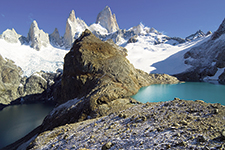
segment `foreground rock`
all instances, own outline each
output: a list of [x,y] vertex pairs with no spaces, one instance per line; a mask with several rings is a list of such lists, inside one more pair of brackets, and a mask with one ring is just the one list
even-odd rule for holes
[[128,109],[122,111],[118,113],[114,113],[97,119],[92,119],[77,123],[64,125],[42,133],[37,136],[34,136],[32,140],[19,147],[19,149],[45,149],[109,149],[113,150],[124,149],[197,149],[224,149],[225,132],[224,130],[225,118],[224,120],[225,112],[225,107],[219,104],[209,104],[202,101],[186,101],[177,99],[169,102],[149,103],[136,105]]

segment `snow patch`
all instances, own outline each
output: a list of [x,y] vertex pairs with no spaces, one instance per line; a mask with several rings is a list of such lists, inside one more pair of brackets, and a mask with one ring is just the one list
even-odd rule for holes
[[225,68],[218,68],[218,70],[215,75],[210,77],[211,76],[208,76],[203,79],[204,81],[213,80],[218,80],[219,76],[224,72]]
[[148,73],[162,73],[171,74],[169,75],[180,73],[190,68],[191,66],[184,63],[185,60],[183,56],[188,50],[194,46],[196,46],[206,41],[209,37],[196,39],[190,42],[186,42],[175,46],[165,43],[154,45],[154,41],[157,39],[161,39],[166,35],[158,35],[154,33],[150,33],[147,35],[143,35],[145,36],[140,35],[138,38],[138,42],[134,43],[130,43],[125,46],[125,47],[128,51],[128,55],[127,57],[132,64],[133,64],[135,68],[140,69]]
[[107,29],[106,29],[99,24],[94,23],[94,25],[93,23],[90,27],[89,25],[89,28],[91,32],[96,31],[97,31],[102,35],[108,34],[108,33]]
[[32,48],[28,45],[22,45],[19,43],[9,43],[4,40],[5,39],[0,39],[0,46],[1,44],[0,50],[0,54],[1,54],[3,58],[7,58],[13,60],[17,66],[21,67],[23,71],[23,75],[25,76],[29,76],[33,74],[35,72],[41,72],[39,71],[43,70],[46,72],[54,72],[58,69],[63,69],[63,65],[64,61],[63,59],[68,50],[64,50],[59,48],[56,48],[50,45],[46,46],[48,47],[44,47],[39,51],[38,51]]

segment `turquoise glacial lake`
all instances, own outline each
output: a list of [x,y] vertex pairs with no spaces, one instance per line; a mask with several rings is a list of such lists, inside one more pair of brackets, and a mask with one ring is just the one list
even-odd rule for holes
[[36,103],[37,104],[32,104],[14,105],[5,107],[4,109],[0,111],[0,149],[12,143],[21,138],[40,125],[47,114],[52,110],[54,106],[48,104]]
[[202,100],[208,103],[220,103],[225,106],[225,85],[208,83],[204,82],[188,82],[184,83],[178,84],[173,84],[149,85],[151,86],[141,88],[137,94],[131,97],[143,103],[149,102],[153,102],[166,101],[173,100],[175,97],[186,100]]

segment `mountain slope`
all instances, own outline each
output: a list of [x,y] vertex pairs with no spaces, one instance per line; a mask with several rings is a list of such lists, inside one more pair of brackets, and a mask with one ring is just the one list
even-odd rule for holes
[[191,66],[191,68],[184,72],[176,75],[179,78],[183,80],[197,81],[202,80],[206,80],[210,79],[219,80],[221,83],[225,81],[225,77],[221,74],[225,74],[225,43],[224,45],[225,37],[225,29],[224,31],[225,23],[225,18],[223,21],[216,32],[206,41],[200,45],[192,48],[188,51],[185,53],[183,58],[185,59],[184,63]]
[[38,51],[32,48],[28,45],[21,45],[21,43],[20,42],[16,43],[9,43],[2,39],[0,39],[0,54],[4,57],[10,59],[14,61],[16,65],[21,67],[23,71],[23,75],[25,76],[29,76],[35,72],[38,72],[42,70],[48,72],[54,72],[58,69],[62,69],[63,67],[63,58],[68,51],[57,48],[55,48],[50,45],[46,47],[41,47],[43,48],[39,51]]

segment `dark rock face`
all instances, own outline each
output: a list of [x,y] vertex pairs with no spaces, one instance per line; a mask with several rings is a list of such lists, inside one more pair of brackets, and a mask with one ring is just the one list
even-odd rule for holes
[[213,40],[215,40],[221,36],[221,35],[225,33],[225,18],[223,21],[216,32],[214,32],[211,38]]
[[60,46],[58,47],[62,46],[63,42],[62,41],[62,37],[61,37],[57,28],[55,28],[54,32],[51,34],[49,36],[50,43],[55,46]]
[[225,69],[224,71],[219,77],[219,83],[224,84],[225,84]]
[[[101,41],[97,38],[90,32],[87,29],[82,35],[75,43],[71,50],[65,57],[64,71],[62,81],[62,94],[63,96],[62,101],[64,102],[73,98],[77,97],[81,97],[98,91],[100,86],[98,85],[106,86],[110,89],[103,93],[104,89],[98,94],[99,98],[96,97],[99,103],[104,103],[108,101],[122,97],[130,96],[136,93],[138,89],[142,86],[148,85],[148,81],[142,82],[141,83],[138,79],[139,74],[136,70],[123,55],[120,55],[118,50],[112,47],[109,43]],[[109,95],[111,89],[115,90],[115,95]],[[91,92],[92,89],[95,89],[95,90]],[[96,84],[98,87],[96,88]]]
[[135,43],[139,40],[137,40],[137,35],[132,37],[126,42],[129,43]]

